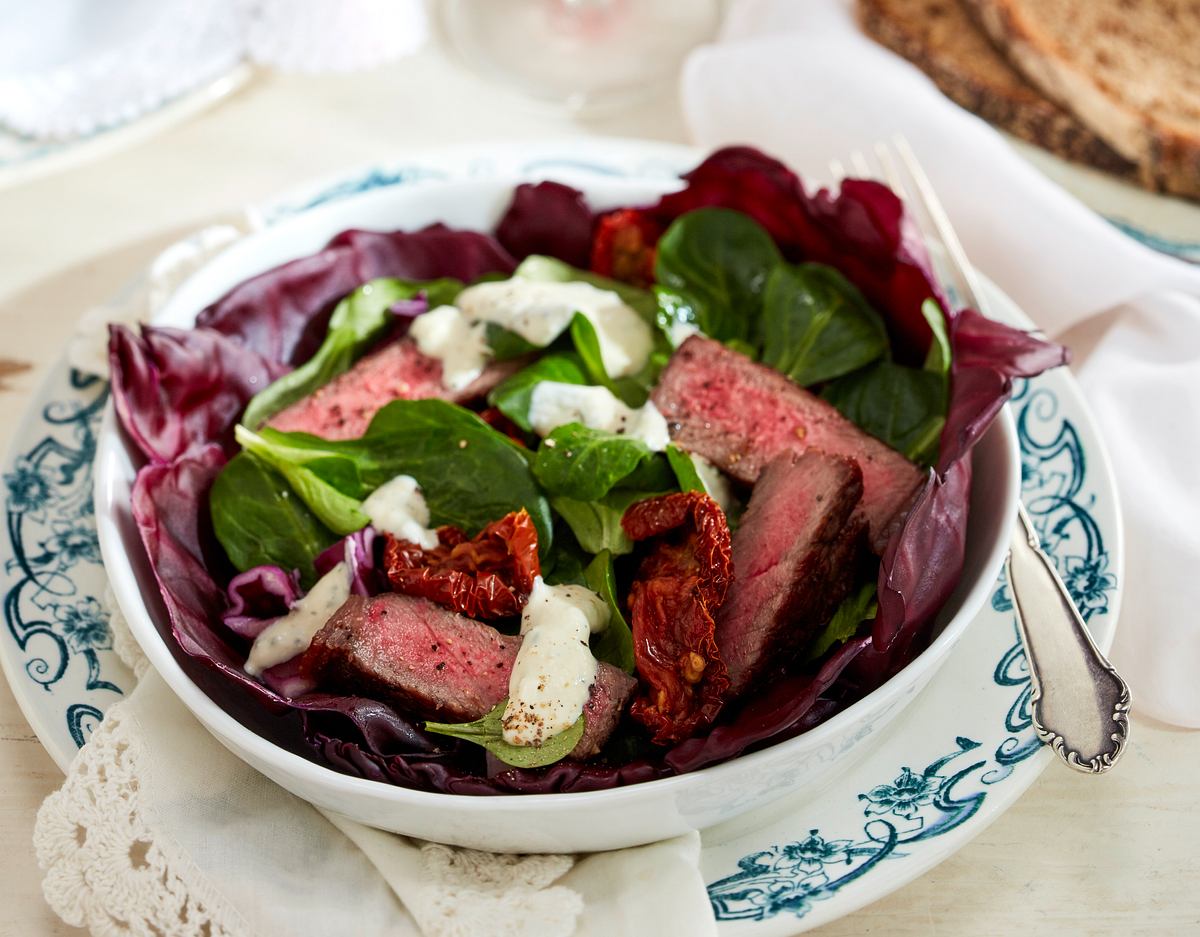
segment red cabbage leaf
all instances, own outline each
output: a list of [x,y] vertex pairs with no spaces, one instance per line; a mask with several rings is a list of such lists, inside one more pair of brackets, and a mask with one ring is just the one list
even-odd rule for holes
[[510,204],[495,230],[496,239],[515,257],[522,258],[534,254],[552,256],[580,269],[588,266],[592,242],[593,213],[579,191],[557,182],[546,181],[535,184],[521,184],[515,190]]
[[489,235],[434,224],[414,232],[381,232],[350,230],[336,235],[322,252],[286,263],[243,282],[199,314],[196,324],[226,334],[272,361],[294,365],[310,358],[325,337],[327,320],[337,302],[361,284],[383,276],[427,281],[445,276],[468,282],[486,273],[510,273],[516,265],[508,252]]
[[302,593],[296,571],[288,572],[277,566],[264,565],[253,568],[234,576],[227,588],[228,607],[222,614],[222,620],[226,627],[242,637],[254,639],[273,621],[286,614]]
[[237,450],[232,434],[235,423],[251,397],[286,370],[270,363],[256,352],[234,342],[218,332],[200,328],[189,330],[144,326],[139,334],[127,326],[113,324],[110,328],[109,355],[114,403],[122,425],[142,454],[152,462],[168,462],[217,441],[230,454]]

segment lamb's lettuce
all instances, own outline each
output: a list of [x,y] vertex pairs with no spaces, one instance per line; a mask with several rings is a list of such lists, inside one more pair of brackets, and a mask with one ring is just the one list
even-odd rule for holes
[[877,583],[873,580],[863,583],[838,606],[830,620],[809,646],[807,653],[807,660],[815,660],[821,657],[834,646],[845,642],[853,638],[862,624],[873,619],[878,612],[877,593]]
[[505,361],[523,357],[534,354],[540,350],[540,346],[534,344],[519,334],[494,322],[486,322],[484,331],[486,343],[492,358],[498,361]]
[[932,297],[923,304],[921,310],[930,327],[932,339],[922,368],[904,366],[888,360],[882,360],[833,381],[824,388],[823,395],[845,416],[861,428],[921,465],[932,465],[936,460],[950,400],[949,373],[951,358],[949,341],[944,316],[938,303]]
[[929,465],[935,460],[947,409],[948,384],[945,374],[900,365],[890,361],[881,361],[835,381],[825,388],[823,396],[851,421],[868,433],[920,464]]
[[617,489],[597,501],[581,501],[561,496],[550,499],[553,509],[569,526],[581,548],[591,555],[606,551],[615,557],[633,552],[634,543],[622,529],[621,518],[632,504],[667,492],[632,491]]
[[700,475],[692,455],[673,445],[669,445],[666,450],[666,455],[670,466],[677,479],[681,491],[696,491],[711,494]]
[[656,322],[659,328],[667,337],[673,347],[677,347],[690,335],[697,331],[701,331],[697,310],[698,302],[683,290],[674,290],[656,284],[654,291],[656,302]]
[[248,453],[241,453],[229,461],[215,478],[209,500],[213,532],[235,568],[242,572],[261,566],[277,566],[287,570],[297,570],[306,588],[317,579],[313,564],[315,557],[336,541],[336,537],[301,500],[293,496],[285,479],[262,459]]
[[563,496],[584,502],[598,501],[616,487],[646,491],[672,489],[674,485],[673,473],[662,454],[654,452],[641,440],[627,436],[589,428],[579,423],[569,423],[555,429],[542,441],[533,460],[532,471],[539,484],[552,496]]
[[808,263],[800,265],[779,264],[770,275],[764,295],[762,361],[788,376],[803,387],[833,379],[857,370],[886,355],[889,349],[888,337],[882,318],[850,282],[834,268],[821,264]]
[[673,309],[668,317],[672,321],[694,321],[705,334],[724,342],[739,340],[756,346],[761,330],[761,311],[768,278],[782,259],[778,248],[769,234],[746,214],[722,208],[706,207],[688,212],[674,221],[658,241],[655,272],[657,282],[668,290]]
[[540,745],[518,746],[507,742],[503,736],[503,717],[508,701],[507,697],[481,718],[468,723],[454,724],[425,722],[426,731],[462,739],[481,746],[506,764],[521,768],[535,768],[552,764],[566,757],[575,748],[583,734],[586,724],[586,716],[582,714],[568,729],[544,740]]
[[561,518],[556,518],[554,539],[552,548],[542,559],[542,576],[548,585],[585,585],[584,570],[592,557],[578,543],[569,525]]
[[424,294],[428,308],[452,302],[464,286],[460,281],[448,278],[426,281],[381,277],[360,286],[338,303],[331,316],[325,338],[317,352],[302,365],[272,383],[252,398],[242,416],[242,424],[255,429],[276,413],[307,396],[345,371],[380,338],[394,320],[391,307],[402,300],[411,299],[419,293]]
[[592,638],[591,647],[597,659],[611,664],[630,673],[634,673],[635,661],[631,629],[622,611],[618,600],[612,554],[606,550],[597,554],[583,573],[587,586],[603,598],[610,608],[610,617],[608,625]]
[[295,494],[328,529],[342,536],[358,531],[370,521],[362,509],[362,499],[366,493],[355,463],[332,451],[324,452],[314,446],[304,449],[279,445],[239,425],[235,435],[245,452],[252,454],[275,469],[285,480]]
[[503,381],[489,393],[488,402],[525,431],[533,432],[529,417],[534,387],[545,381],[582,385],[589,383],[587,373],[579,356],[575,354],[555,352],[545,355]]
[[580,313],[575,313],[568,329],[578,357],[585,369],[589,383],[605,387],[616,397],[628,406],[636,408],[644,405],[662,367],[662,360],[652,354],[645,365],[635,374],[617,378],[610,377],[604,364],[598,335],[592,322]]
[[489,522],[525,507],[538,530],[540,550],[548,550],[553,539],[549,504],[534,482],[525,450],[466,409],[444,401],[431,400],[393,401],[377,413],[362,438],[334,442],[304,433],[283,433],[266,427],[253,440],[255,454],[266,459],[287,476],[295,494],[319,517],[325,511],[344,510],[342,527],[349,526],[352,503],[401,473],[414,477],[422,489],[434,526],[453,525],[473,536]]
[[931,330],[932,337],[923,368],[938,373],[949,374],[952,358],[951,346],[946,319],[941,307],[935,299],[931,298],[922,303],[921,311]]

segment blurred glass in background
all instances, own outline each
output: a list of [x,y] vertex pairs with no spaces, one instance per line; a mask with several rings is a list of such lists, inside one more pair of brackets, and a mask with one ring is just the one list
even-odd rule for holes
[[573,112],[595,112],[623,107],[659,93],[677,80],[684,58],[692,48],[715,37],[722,16],[723,0],[434,0],[445,41],[465,65],[487,79],[504,82],[539,103]]

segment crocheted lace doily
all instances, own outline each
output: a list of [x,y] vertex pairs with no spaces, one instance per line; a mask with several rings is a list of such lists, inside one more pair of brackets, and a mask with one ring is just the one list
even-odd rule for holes
[[157,835],[151,818],[144,815],[140,801],[139,776],[140,742],[126,717],[127,701],[112,707],[72,765],[63,787],[48,797],[39,810],[33,837],[38,864],[44,871],[43,892],[51,908],[68,924],[85,927],[99,937],[240,937],[249,933],[238,912],[213,892],[202,873],[173,844]]
[[[108,937],[248,937],[253,929],[192,859],[163,829],[141,788],[153,774],[145,769],[150,759],[137,717],[142,698],[136,694],[111,708],[74,761],[61,789],[48,797],[39,810],[33,839],[39,864],[45,873],[43,892],[52,909],[68,923]],[[574,857],[561,855],[513,856],[415,842],[332,816],[326,818],[365,853],[396,892],[422,933],[431,937],[471,937],[483,933],[500,937],[567,937],[574,932],[584,899],[573,889],[555,884],[575,863]],[[149,665],[109,592],[105,597],[116,654],[141,678]]]

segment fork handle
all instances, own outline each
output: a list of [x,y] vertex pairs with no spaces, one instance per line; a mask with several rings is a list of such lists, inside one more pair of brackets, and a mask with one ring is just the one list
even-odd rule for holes
[[1019,630],[1026,650],[1032,686],[1032,714],[1035,731],[1070,766],[1085,773],[1104,773],[1116,763],[1127,742],[1130,689],[1096,646],[1050,558],[1041,550],[1039,537],[1023,506],[1019,506],[1019,519],[1006,565]]

